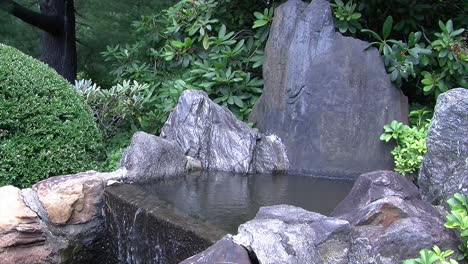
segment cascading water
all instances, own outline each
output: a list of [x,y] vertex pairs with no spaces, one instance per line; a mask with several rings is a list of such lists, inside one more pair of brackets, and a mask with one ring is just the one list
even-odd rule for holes
[[168,264],[177,263],[189,257],[202,251],[226,234],[224,231],[207,225],[200,221],[183,215],[169,208],[168,204],[144,193],[135,185],[123,185],[108,188],[105,193],[105,208],[106,226],[113,255],[117,258],[113,263],[143,264],[147,263],[162,264]]

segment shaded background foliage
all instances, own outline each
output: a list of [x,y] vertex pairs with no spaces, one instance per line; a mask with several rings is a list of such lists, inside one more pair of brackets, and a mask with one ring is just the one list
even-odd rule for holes
[[[0,10],[0,43],[2,43],[16,48],[25,53],[34,57],[38,57],[40,50],[40,31],[36,28],[17,19],[12,18],[11,16],[1,9]],[[18,3],[33,10],[38,11],[37,0],[17,0]]]

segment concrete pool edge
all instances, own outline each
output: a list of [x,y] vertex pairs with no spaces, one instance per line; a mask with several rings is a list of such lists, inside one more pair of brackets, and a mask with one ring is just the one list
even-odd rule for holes
[[227,232],[199,220],[176,211],[165,202],[154,196],[149,196],[140,190],[137,186],[130,184],[107,187],[104,193],[104,208],[107,234],[117,263],[124,263],[142,258],[168,261],[166,263],[175,263],[183,260],[204,250],[215,243],[227,234]]

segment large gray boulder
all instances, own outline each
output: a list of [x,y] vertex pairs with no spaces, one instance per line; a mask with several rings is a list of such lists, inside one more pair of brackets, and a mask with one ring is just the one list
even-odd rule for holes
[[288,170],[288,161],[284,147],[279,138],[274,136],[265,136],[257,132],[244,123],[240,121],[227,109],[218,105],[211,101],[205,92],[198,90],[186,90],[181,95],[177,105],[162,128],[161,137],[176,142],[187,156],[200,160],[203,169],[212,170],[229,171],[241,173],[270,172],[281,172]]
[[240,226],[238,235],[234,236],[234,242],[242,245],[254,253],[260,264],[299,264],[306,263],[310,264],[327,263],[345,264],[349,263],[347,257],[350,245],[350,238],[351,230],[348,222],[339,219],[327,217],[317,213],[307,211],[298,207],[287,205],[275,205],[277,206],[263,207],[261,208],[254,219]]
[[368,43],[360,40],[342,36],[334,30],[332,14],[328,0],[314,0],[310,5],[298,0],[290,0],[277,8],[265,51],[265,61],[263,69],[265,84],[263,93],[253,110],[250,119],[261,132],[275,134],[281,138],[287,150],[291,171],[310,174],[323,174],[336,177],[355,177],[362,173],[380,169],[393,169],[393,160],[390,152],[392,146],[378,140],[383,126],[394,120],[406,122],[408,113],[407,99],[400,90],[393,85],[385,69],[382,58],[376,49],[364,50]]
[[458,88],[447,91],[439,96],[436,104],[434,116],[431,122],[426,140],[427,148],[427,152],[424,157],[421,167],[418,182],[425,198],[434,203],[443,203],[456,192],[468,194],[468,89]]
[[120,162],[120,167],[124,167],[129,171],[127,176],[129,180],[154,179],[158,179],[167,178],[180,175],[184,173],[186,167],[187,159],[179,145],[174,141],[152,135],[142,132],[138,132],[133,135],[130,146],[125,150]]
[[389,171],[377,171],[361,175],[357,180],[350,193],[335,209],[331,216],[348,221],[352,226],[352,243],[349,256],[349,263],[377,263],[382,264],[401,263],[405,259],[416,257],[421,249],[430,248],[435,244],[444,249],[455,249],[458,243],[457,238],[453,231],[444,228],[444,218],[437,209],[427,202],[422,200],[415,185],[397,173]]

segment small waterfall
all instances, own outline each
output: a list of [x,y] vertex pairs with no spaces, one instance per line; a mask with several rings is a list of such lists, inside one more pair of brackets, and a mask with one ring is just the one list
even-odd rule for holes
[[155,197],[141,191],[137,186],[130,185],[108,187],[105,192],[105,213],[107,234],[112,253],[117,259],[114,263],[129,264],[144,264],[148,263],[161,264],[168,264],[177,263],[204,250],[226,234],[225,232],[195,219],[177,213],[164,202],[159,200]]

